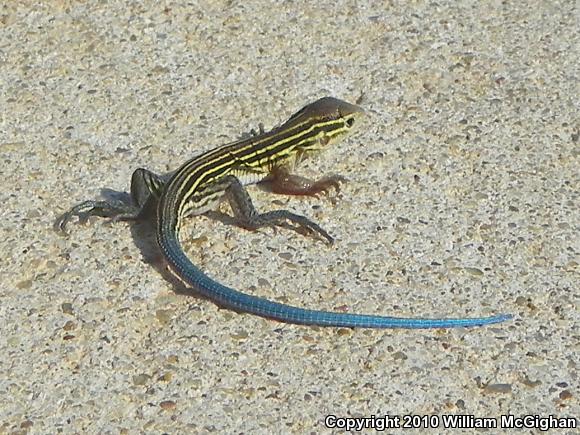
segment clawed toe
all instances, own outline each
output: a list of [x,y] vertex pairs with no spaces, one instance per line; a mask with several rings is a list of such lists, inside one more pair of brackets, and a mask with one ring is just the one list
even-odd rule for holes
[[344,183],[348,181],[345,177],[337,175],[333,175],[322,179],[314,183],[311,189],[314,195],[314,196],[318,197],[318,194],[328,195],[331,189],[334,189],[337,194],[340,193],[341,183]]
[[73,218],[77,216],[79,224],[85,224],[91,216],[95,216],[111,218],[111,222],[115,222],[123,220],[130,220],[138,218],[138,211],[134,206],[121,203],[110,203],[106,201],[86,201],[77,205],[70,210],[59,217],[55,222],[54,227],[56,231],[66,234],[66,227]]

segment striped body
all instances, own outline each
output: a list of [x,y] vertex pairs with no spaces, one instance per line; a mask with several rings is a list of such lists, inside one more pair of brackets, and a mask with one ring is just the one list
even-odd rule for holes
[[[225,187],[220,182],[227,174],[239,178],[243,185],[253,184],[263,180],[277,167],[293,167],[306,153],[318,151],[321,144],[328,145],[332,138],[345,134],[350,130],[344,119],[320,119],[304,116],[299,112],[286,123],[270,132],[222,146],[189,160],[175,172],[167,185],[159,206],[159,231],[178,231],[182,216],[201,214],[211,209],[222,198]],[[353,117],[361,116],[362,111],[352,113]]]
[[287,322],[312,325],[378,328],[437,328],[479,326],[503,321],[511,317],[506,315],[466,319],[411,319],[377,316],[327,312],[299,308],[273,302],[245,294],[214,281],[193,265],[183,251],[179,241],[179,232],[184,216],[204,213],[215,206],[236,178],[243,185],[256,183],[264,179],[280,168],[291,169],[305,157],[314,154],[348,134],[364,113],[361,108],[333,98],[323,98],[309,105],[294,115],[285,123],[272,131],[219,147],[189,160],[173,173],[165,183],[157,186],[152,192],[159,196],[157,208],[157,236],[159,245],[172,270],[182,279],[201,293],[221,306]]

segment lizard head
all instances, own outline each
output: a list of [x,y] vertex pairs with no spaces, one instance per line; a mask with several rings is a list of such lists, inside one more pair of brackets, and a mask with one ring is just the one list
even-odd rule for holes
[[296,136],[296,150],[301,157],[316,151],[320,151],[335,143],[355,130],[360,123],[365,114],[364,110],[360,107],[332,97],[324,97],[306,106],[296,113],[281,127]]

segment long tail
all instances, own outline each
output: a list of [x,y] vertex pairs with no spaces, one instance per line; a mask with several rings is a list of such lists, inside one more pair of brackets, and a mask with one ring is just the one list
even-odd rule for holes
[[173,236],[163,235],[160,239],[160,244],[173,270],[178,276],[205,296],[221,306],[235,310],[294,324],[362,328],[396,328],[417,329],[470,327],[481,326],[503,322],[514,317],[508,314],[502,314],[488,317],[472,318],[452,318],[440,319],[406,318],[331,312],[305,309],[270,301],[266,299],[246,294],[216,282],[205,274],[191,262],[184,252],[177,238]]

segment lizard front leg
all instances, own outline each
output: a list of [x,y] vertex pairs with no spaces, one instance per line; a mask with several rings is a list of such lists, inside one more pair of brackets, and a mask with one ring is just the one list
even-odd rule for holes
[[259,213],[254,206],[250,197],[247,191],[238,178],[232,176],[228,176],[222,181],[228,185],[226,189],[226,196],[235,215],[238,219],[241,226],[248,229],[253,230],[268,226],[277,226],[282,224],[287,221],[291,222],[311,232],[319,235],[326,239],[328,243],[332,244],[334,240],[328,233],[317,224],[304,216],[296,214],[286,210],[276,210],[263,213]]
[[308,178],[292,174],[286,167],[277,167],[272,170],[270,174],[263,182],[269,186],[273,193],[290,195],[313,196],[317,196],[321,193],[325,194],[333,187],[338,193],[340,190],[340,184],[348,181],[345,177],[338,175],[332,175],[324,177],[318,180],[312,180]]

